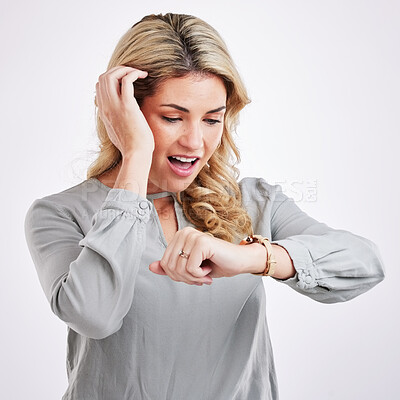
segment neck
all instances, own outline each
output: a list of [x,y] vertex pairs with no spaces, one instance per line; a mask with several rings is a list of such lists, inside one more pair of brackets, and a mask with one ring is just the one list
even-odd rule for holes
[[172,197],[173,196],[168,196],[164,197],[156,199],[153,200],[153,203],[157,211],[158,212],[162,212],[171,207],[172,204],[173,206],[174,201]]

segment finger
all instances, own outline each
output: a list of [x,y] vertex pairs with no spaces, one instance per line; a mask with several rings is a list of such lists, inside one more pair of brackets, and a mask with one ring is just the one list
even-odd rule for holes
[[184,278],[182,279],[192,282],[211,284],[213,279],[205,276],[212,271],[212,268],[204,263],[204,253],[203,248],[207,245],[204,241],[204,236],[197,234],[193,234],[188,237],[183,247],[185,252],[188,256],[186,259],[178,254],[177,267],[178,273]]
[[188,244],[187,237],[183,234],[175,235],[174,240],[170,244],[169,254],[168,261],[170,265],[174,266],[175,273],[180,275],[181,277],[185,276],[186,270],[186,258],[179,253],[182,251],[186,254],[190,254],[190,248]]
[[[164,263],[160,262],[160,268],[163,268],[167,273],[170,278],[174,280],[179,282],[183,282],[191,285],[198,284],[203,284],[202,280],[191,275],[186,269],[186,265],[187,259],[179,255],[179,250],[175,250],[180,247],[178,244],[178,247],[174,246],[172,248],[171,255],[168,260],[169,261]],[[173,256],[176,252],[178,255],[177,257]]]
[[161,266],[160,261],[155,261],[149,265],[149,270],[154,273],[161,275],[167,275],[166,273]]
[[[186,239],[184,238],[195,229],[190,229],[187,227],[181,230],[177,231],[168,245],[161,260],[161,264],[163,268],[168,270],[167,273],[175,279],[177,278],[177,268],[178,262],[178,258],[180,258],[179,253],[183,248]],[[183,269],[180,271],[183,272]]]
[[205,275],[212,276],[210,275],[213,270],[213,267],[209,264],[213,264],[210,260],[206,259],[204,259],[200,267],[201,267]]
[[[184,281],[191,284],[198,283],[204,283],[203,276],[203,271],[200,266],[200,273],[197,269],[195,272],[188,270],[187,266],[193,246],[199,234],[198,232],[191,232],[186,237],[182,235],[178,237],[169,258],[170,265],[174,266],[175,274],[180,277],[180,280]],[[185,255],[179,255],[182,250]],[[198,266],[199,268],[201,261]]]
[[133,67],[131,67],[124,65],[119,65],[115,66],[107,70],[105,73],[114,73],[112,72],[120,70],[125,69],[133,69]]
[[[142,70],[132,67],[124,65],[118,65],[116,66],[111,68],[107,70],[104,74],[110,73],[114,73],[116,71],[126,71],[135,70],[142,71]],[[123,76],[122,74],[121,76]]]
[[170,262],[171,256],[175,250],[175,244],[177,240],[180,235],[180,231],[176,232],[174,236],[170,242],[167,246],[161,259],[159,262],[161,267],[171,279],[176,280],[177,277],[175,275],[174,268],[176,264],[173,264]]
[[112,77],[114,79],[119,79],[121,78],[128,73],[134,70],[135,70],[135,68],[127,66],[122,65],[118,65],[107,70],[99,76],[99,79],[104,79],[108,77]]
[[185,264],[181,262],[184,257],[180,256],[180,252],[183,251],[187,254],[190,254],[191,243],[194,241],[195,237],[201,234],[199,231],[191,227],[186,227],[176,233],[168,246],[166,250],[166,254],[168,257],[168,262],[172,265],[177,266],[178,271],[181,275],[185,273],[186,269]]
[[123,101],[127,101],[131,100],[134,96],[134,87],[133,83],[138,79],[142,79],[146,77],[147,77],[148,73],[145,71],[138,70],[134,70],[126,74],[121,80],[121,97]]
[[140,78],[144,78],[148,75],[147,71],[145,71],[130,67],[126,66],[119,66],[111,69],[100,75],[99,79],[101,78],[105,80],[119,81],[127,75],[131,73],[135,73]]
[[[154,273],[161,275],[167,275],[163,269],[162,268],[159,261],[155,261],[149,265],[149,270]],[[201,282],[193,282],[193,285],[201,286],[204,284]]]
[[[204,279],[200,279],[203,277],[194,276],[189,272],[187,271],[186,266],[187,259],[179,255],[180,251],[183,250],[189,255],[191,246],[190,243],[194,243],[195,239],[200,235],[202,235],[198,230],[194,229],[184,228],[176,233],[165,251],[160,264],[167,274],[174,280],[192,284],[204,283]],[[208,269],[205,274],[209,272]]]
[[190,254],[186,264],[186,269],[191,275],[199,278],[198,280],[204,283],[212,283],[212,279],[206,275],[211,272],[212,268],[207,266],[203,268],[201,266],[204,260],[204,249],[201,247],[204,246],[204,242],[201,239],[196,241],[195,245],[193,247],[190,251]]
[[130,72],[134,71],[135,69],[131,67],[123,66],[118,66],[110,69],[105,72],[99,76],[100,90],[100,95],[106,100],[114,102],[118,100],[121,93],[120,86],[120,79]]

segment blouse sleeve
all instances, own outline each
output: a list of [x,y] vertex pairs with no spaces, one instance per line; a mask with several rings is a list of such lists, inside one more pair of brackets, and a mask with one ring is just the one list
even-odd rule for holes
[[292,260],[296,273],[294,277],[284,280],[274,279],[287,285],[302,294],[322,303],[333,303],[347,301],[367,291],[383,280],[385,275],[383,263],[378,247],[370,240],[345,230],[335,229],[310,217],[295,204],[294,200],[283,193],[280,185],[275,185],[276,189],[271,214],[271,242],[284,247]]
[[34,200],[25,217],[25,237],[43,289],[53,312],[79,334],[96,339],[104,338],[121,329],[123,319],[130,309],[133,298],[135,282],[145,241],[145,228],[150,216],[151,203],[137,194],[127,190],[113,188],[108,193],[101,207],[92,217],[90,230],[84,236],[79,225],[68,210],[59,206],[50,197]]

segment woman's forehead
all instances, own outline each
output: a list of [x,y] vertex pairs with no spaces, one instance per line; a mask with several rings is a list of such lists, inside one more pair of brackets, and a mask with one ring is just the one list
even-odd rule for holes
[[226,101],[226,89],[223,80],[218,76],[209,74],[205,75],[192,74],[182,77],[174,78],[170,78],[161,83],[156,92],[152,97],[151,95],[152,102],[163,104],[176,104],[184,107],[189,105],[203,102],[212,103],[215,109],[225,105]]

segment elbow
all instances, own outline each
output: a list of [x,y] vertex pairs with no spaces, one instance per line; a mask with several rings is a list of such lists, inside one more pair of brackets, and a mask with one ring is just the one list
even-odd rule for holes
[[297,279],[292,278],[284,282],[299,292],[320,303],[330,304],[344,302],[348,301],[368,291],[385,279],[386,274],[384,264],[378,248],[375,243],[365,238],[350,234],[346,234],[346,242],[350,243],[343,248],[336,251],[328,252],[325,257],[321,257],[315,262],[309,264],[304,267],[297,265]]
[[360,236],[353,235],[357,240],[353,242],[353,246],[349,248],[352,252],[348,262],[341,263],[346,267],[338,274],[338,278],[343,281],[343,289],[348,289],[352,288],[357,291],[357,289],[361,292],[365,292],[384,280],[385,276],[385,268],[383,260],[378,247],[375,243],[370,240]]
[[[385,279],[385,272],[383,264],[377,263],[371,266],[371,264],[364,275],[357,278],[347,278],[343,277],[339,278],[335,285],[328,287],[317,286],[315,295],[314,299],[319,302],[327,304],[331,304],[349,301],[368,291]],[[325,281],[324,285],[330,286]]]
[[58,316],[62,320],[73,330],[79,334],[86,337],[99,340],[104,339],[120,330],[123,320],[118,318],[105,310],[98,309],[98,310],[80,308],[78,307],[71,307],[65,304],[62,308],[53,297],[51,304],[51,308],[54,314]]
[[99,340],[104,339],[119,331],[122,325],[122,321],[118,324],[111,324],[104,321],[91,321],[87,319],[78,324],[74,323],[67,324],[75,331],[81,335],[89,338]]
[[374,286],[384,280],[386,274],[384,265],[383,260],[378,247],[373,241],[367,240],[370,248],[370,257],[365,263],[367,276],[371,281],[371,287]]
[[72,321],[65,321],[69,327],[79,334],[86,337],[93,339],[99,340],[104,339],[119,331],[122,325],[122,321],[118,322],[103,318],[93,318],[93,316],[80,316]]
[[375,283],[373,284],[375,285],[381,282],[385,279],[386,275],[385,269],[383,264],[379,264],[379,266],[377,266],[375,275],[374,276]]

